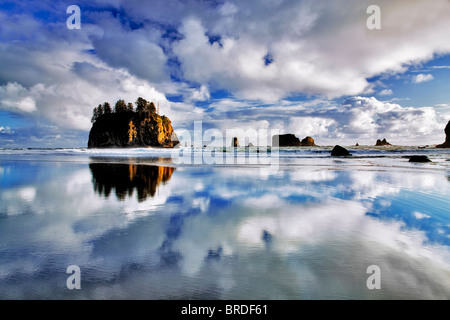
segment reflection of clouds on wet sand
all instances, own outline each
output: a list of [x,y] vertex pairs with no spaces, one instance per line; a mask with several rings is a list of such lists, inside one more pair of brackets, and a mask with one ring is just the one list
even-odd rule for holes
[[[406,190],[421,198],[425,192],[437,197],[449,195],[449,187],[444,175],[432,173],[404,173],[369,171],[338,171],[308,167],[282,170],[275,175],[259,176],[259,168],[177,168],[164,183],[159,183],[153,195],[140,200],[138,196],[106,197],[94,189],[101,179],[86,167],[66,171],[38,184],[32,183],[0,190],[2,222],[0,226],[0,261],[0,287],[6,298],[37,297],[87,298],[204,299],[211,298],[250,299],[369,298],[447,298],[450,294],[450,260],[448,246],[437,240],[448,237],[448,218],[437,219],[439,206],[432,207],[431,213],[424,208],[407,207],[415,224],[397,217],[373,213],[389,212]],[[65,289],[65,268],[71,264],[81,265],[83,277],[82,291],[72,292]],[[366,288],[367,267],[373,264],[379,265],[382,273],[382,291],[371,291]],[[127,187],[138,188],[140,184],[127,185],[131,174],[146,174],[127,166],[124,175]],[[441,231],[441,238],[430,239],[430,232],[421,229],[423,223]],[[25,286],[12,286],[14,277],[20,277]],[[35,291],[29,293],[25,287],[35,287]],[[49,285],[49,273],[54,280]]]
[[[92,176],[88,169],[71,169],[64,174],[54,176],[36,187],[28,186],[13,187],[0,192],[2,221],[0,225],[0,233],[2,257],[0,267],[0,280],[7,280],[19,274],[33,282],[40,282],[32,276],[43,271],[51,258],[57,265],[51,273],[64,274],[67,266],[74,263],[96,270],[102,270],[102,266],[110,263],[103,256],[99,259],[92,255],[97,241],[103,237],[118,230],[125,230],[139,219],[155,212],[167,199],[170,185],[161,184],[158,189],[158,196],[141,202],[135,197],[128,199],[126,203],[114,198],[108,199],[101,198],[93,191]],[[121,248],[118,246],[114,251],[118,258],[109,269],[109,275],[114,274],[122,262],[122,258],[132,256],[136,253],[148,250],[149,243],[145,237],[143,241],[135,241],[130,246]],[[164,234],[163,225],[149,226],[153,238]],[[19,298],[27,292],[19,292]],[[14,289],[10,297],[14,297]]]
[[[309,270],[309,274],[317,278],[329,279],[328,285],[339,282],[330,275],[334,273],[347,275],[345,277],[358,279],[361,287],[367,277],[364,273],[366,267],[375,263],[381,267],[384,284],[384,295],[403,295],[396,290],[401,287],[406,297],[445,298],[450,292],[450,254],[445,246],[427,244],[427,239],[422,231],[403,229],[404,224],[394,221],[382,221],[366,215],[366,209],[359,203],[351,201],[331,201],[318,206],[286,207],[275,213],[249,218],[240,226],[239,239],[253,246],[266,246],[261,236],[266,231],[272,235],[271,249],[280,253],[284,252],[295,260],[296,255],[303,267],[310,264],[318,266]],[[342,283],[334,290],[340,290],[343,296],[353,295],[349,286]],[[405,272],[404,266],[409,266],[409,271]],[[323,261],[329,261],[331,265],[327,266]],[[331,253],[333,260],[328,259]]]

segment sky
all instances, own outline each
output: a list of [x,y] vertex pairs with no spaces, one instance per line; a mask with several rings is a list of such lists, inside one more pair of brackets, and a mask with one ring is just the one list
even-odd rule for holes
[[[386,139],[395,145],[427,145],[441,143],[445,140],[444,128],[450,119],[450,0],[444,0],[363,0],[171,0],[136,1],[132,0],[16,1],[0,0],[0,148],[21,147],[86,147],[91,124],[92,108],[108,100],[112,105],[120,98],[132,103],[141,97],[159,104],[161,113],[169,117],[177,134],[193,131],[195,122],[201,121],[203,131],[214,129],[226,134],[227,130],[263,130],[294,134],[301,139],[312,135],[317,145],[374,145],[377,139]],[[80,29],[68,28],[73,12],[66,9],[73,4],[80,8]],[[380,15],[367,9],[372,5],[378,6]],[[374,21],[379,22],[379,28],[372,28]]]

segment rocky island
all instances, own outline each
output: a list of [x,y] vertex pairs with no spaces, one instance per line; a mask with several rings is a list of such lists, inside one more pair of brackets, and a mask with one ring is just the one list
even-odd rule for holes
[[122,148],[153,147],[172,148],[179,143],[178,139],[174,131],[169,118],[163,115],[161,116],[154,103],[139,97],[136,102],[136,111],[133,105],[122,100],[117,101],[113,110],[108,102],[94,108],[91,121],[93,125],[89,133],[88,148]]

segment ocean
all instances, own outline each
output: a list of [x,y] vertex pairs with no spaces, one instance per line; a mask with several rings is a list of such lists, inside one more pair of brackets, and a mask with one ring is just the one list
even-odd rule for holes
[[[450,149],[407,147],[362,147],[348,147],[351,157],[330,157],[331,147],[267,148],[89,149],[0,149],[0,299],[41,299],[250,300],[371,299],[450,299]],[[425,155],[432,161],[425,163],[408,162],[411,155]]]

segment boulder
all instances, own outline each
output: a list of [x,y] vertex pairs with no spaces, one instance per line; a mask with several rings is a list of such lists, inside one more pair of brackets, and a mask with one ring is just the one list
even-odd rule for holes
[[380,140],[379,138],[376,142],[376,145],[374,146],[382,146],[391,145],[390,143],[385,140],[387,139]]
[[450,148],[450,121],[449,121],[445,129],[446,139],[444,143],[436,146],[436,148]]
[[431,161],[427,156],[423,155],[415,155],[410,157],[409,162],[418,162],[420,163],[431,162]]
[[331,156],[349,156],[351,155],[348,150],[338,145],[336,145],[333,149],[331,153]]

